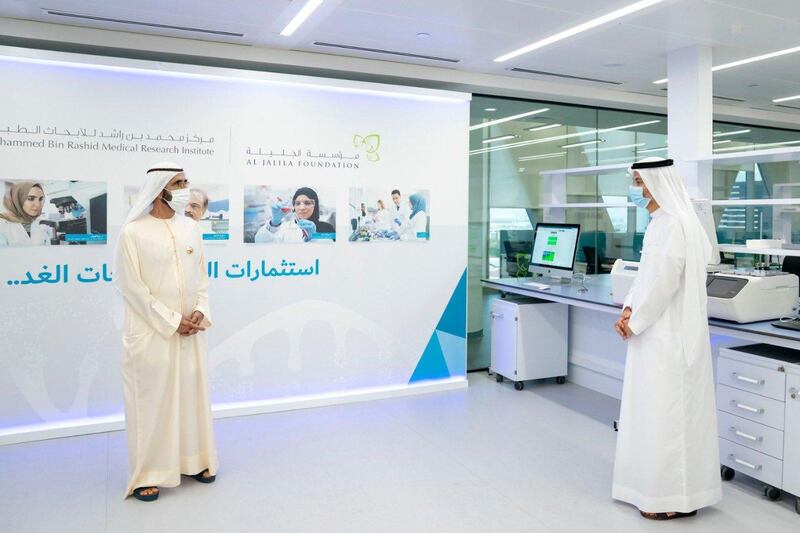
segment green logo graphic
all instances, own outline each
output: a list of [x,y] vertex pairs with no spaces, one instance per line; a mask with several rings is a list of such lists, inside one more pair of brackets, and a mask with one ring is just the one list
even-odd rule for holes
[[551,251],[545,251],[542,256],[542,260],[545,262],[553,262],[555,259],[555,252]]
[[549,246],[553,246],[557,245],[558,237],[556,236],[549,236],[547,240],[547,245]]
[[378,162],[380,159],[379,150],[381,142],[380,134],[370,134],[363,137],[359,135],[353,135],[353,143],[356,148],[364,147],[366,152],[366,157],[369,162]]

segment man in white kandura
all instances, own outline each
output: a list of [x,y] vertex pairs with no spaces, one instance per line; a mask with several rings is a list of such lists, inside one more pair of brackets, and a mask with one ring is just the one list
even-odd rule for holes
[[148,170],[146,180],[121,230],[115,258],[114,279],[125,303],[123,378],[129,462],[128,485],[125,496],[133,495],[141,501],[154,501],[159,495],[158,487],[174,487],[180,484],[182,474],[204,483],[215,481],[218,464],[214,438],[207,377],[207,347],[204,329],[210,326],[207,289],[208,285],[201,234],[196,222],[183,214],[189,198],[188,180],[179,165],[167,162],[159,164]]
[[616,330],[628,343],[613,483],[613,498],[635,505],[645,518],[665,520],[695,515],[698,509],[716,504],[721,500],[715,397],[707,313],[706,268],[711,256],[711,245],[694,211],[687,191],[669,159],[648,158],[631,166],[632,181],[631,198],[638,206],[647,208],[652,218],[646,231],[639,272],[624,304],[622,315],[615,325]]

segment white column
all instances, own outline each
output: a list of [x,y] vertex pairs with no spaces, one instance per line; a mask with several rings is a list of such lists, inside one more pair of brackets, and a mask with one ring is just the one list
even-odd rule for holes
[[713,138],[712,51],[710,46],[692,46],[672,51],[668,55],[668,144],[670,157],[676,161],[676,171],[683,176],[690,193],[694,197],[712,198],[712,168],[710,164],[698,164],[691,161],[712,155]]

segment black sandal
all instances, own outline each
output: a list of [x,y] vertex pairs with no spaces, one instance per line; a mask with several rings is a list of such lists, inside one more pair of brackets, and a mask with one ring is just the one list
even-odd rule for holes
[[697,514],[697,510],[687,513],[676,512],[674,513],[646,513],[640,510],[640,514],[644,517],[651,520],[662,521],[695,516]]
[[[154,501],[158,499],[159,493],[158,487],[140,487],[133,490],[133,496],[138,500],[146,502],[150,502]],[[156,489],[156,492],[148,495],[142,494],[142,491]]]
[[194,479],[199,482],[209,484],[207,483],[212,483],[216,480],[216,475],[212,476],[203,476],[203,473],[208,472],[208,468],[199,473],[191,476]]

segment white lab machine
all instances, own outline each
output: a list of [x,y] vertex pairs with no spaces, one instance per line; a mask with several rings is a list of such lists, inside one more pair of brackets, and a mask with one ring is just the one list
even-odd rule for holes
[[639,270],[639,262],[617,259],[614,264],[611,273],[612,296],[615,303],[622,305],[631,288]]
[[708,305],[709,317],[743,323],[770,320],[792,315],[798,300],[799,281],[797,275],[781,272],[755,272],[746,274],[710,274],[707,281]]
[[568,305],[545,301],[530,298],[510,297],[494,299],[491,312],[492,323],[491,336],[491,369],[499,383],[505,379],[513,381],[516,390],[523,390],[525,380],[553,378],[560,384],[565,383],[568,366]]

